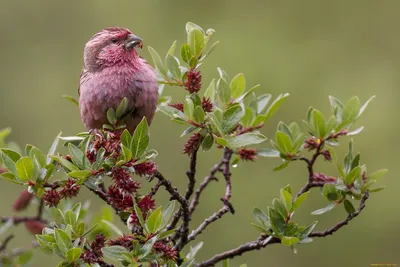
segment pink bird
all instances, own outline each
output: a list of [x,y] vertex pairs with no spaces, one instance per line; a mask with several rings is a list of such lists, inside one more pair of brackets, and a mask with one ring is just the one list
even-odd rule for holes
[[125,96],[128,100],[129,104],[128,110],[132,112],[126,121],[127,129],[132,133],[143,117],[146,117],[148,123],[150,124],[154,116],[158,100],[158,89],[155,71],[146,61],[137,54],[136,47],[142,48],[142,39],[135,35],[128,29],[117,27],[111,27],[102,30],[96,34],[86,43],[84,51],[84,66],[80,78],[79,92],[80,96],[79,100],[81,117],[84,124],[88,130],[97,129],[101,129],[104,124],[108,123],[106,113],[109,108],[117,108]]

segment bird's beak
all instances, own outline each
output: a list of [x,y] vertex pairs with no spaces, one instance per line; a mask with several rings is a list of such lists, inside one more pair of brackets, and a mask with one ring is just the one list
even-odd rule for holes
[[142,48],[142,46],[143,40],[139,37],[133,34],[129,34],[125,42],[125,45],[124,45],[126,49],[131,49],[137,46],[137,47]]

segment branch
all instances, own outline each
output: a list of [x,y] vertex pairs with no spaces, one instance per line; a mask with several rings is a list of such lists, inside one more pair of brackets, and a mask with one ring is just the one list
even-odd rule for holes
[[218,180],[215,176],[216,173],[221,170],[221,166],[225,163],[223,161],[224,157],[225,156],[223,156],[218,164],[215,164],[214,167],[210,170],[210,174],[206,177],[205,178],[196,191],[190,205],[190,214],[192,214],[195,210],[196,206],[199,204],[199,200],[200,196],[203,191],[211,181],[215,180],[218,181]]
[[[160,181],[165,188],[170,194],[171,195],[171,199],[175,199],[179,202],[181,206],[180,211],[182,212],[183,216],[183,222],[182,226],[178,231],[179,233],[185,241],[186,242],[189,230],[190,215],[189,210],[189,206],[188,202],[185,197],[184,197],[179,193],[177,189],[172,186],[171,182],[164,177],[159,171],[157,171],[154,176],[156,178]],[[179,212],[175,213],[174,220],[176,216],[178,216],[178,220],[180,215]],[[171,227],[171,223],[167,228],[169,230],[173,229],[174,226]]]
[[46,224],[48,223],[47,220],[41,219],[39,219],[35,216],[26,216],[24,217],[1,217],[0,220],[1,223],[5,223],[10,220],[12,220],[14,225],[18,225],[18,224],[27,222],[32,221],[39,221]]
[[356,212],[352,214],[349,214],[346,219],[338,223],[334,226],[322,232],[313,232],[308,236],[311,237],[325,237],[334,233],[344,226],[348,224],[351,220],[358,216],[365,207],[365,203],[368,199],[369,198],[369,194],[368,189],[364,194],[361,200],[358,208]]
[[217,254],[213,257],[207,260],[195,265],[195,267],[204,267],[213,266],[217,263],[223,260],[234,257],[239,256],[244,253],[249,251],[258,250],[267,246],[271,244],[280,243],[281,241],[277,238],[271,236],[267,237],[263,236],[264,237],[261,237],[257,240],[246,243],[234,249],[218,254]]
[[196,172],[197,158],[197,153],[199,148],[197,147],[190,156],[190,167],[189,172],[188,170],[186,174],[188,177],[188,183],[187,190],[185,196],[186,200],[189,200],[192,194],[193,194],[194,188],[196,181],[195,176]]
[[0,246],[0,252],[3,252],[6,248],[8,244],[15,236],[12,234],[11,234],[8,236],[7,237]]
[[214,213],[213,215],[206,219],[201,223],[197,229],[193,230],[191,234],[188,237],[188,242],[189,242],[195,239],[197,235],[201,234],[207,227],[209,225],[213,222],[219,219],[225,214],[229,212],[230,210],[227,206],[223,206],[220,210]]

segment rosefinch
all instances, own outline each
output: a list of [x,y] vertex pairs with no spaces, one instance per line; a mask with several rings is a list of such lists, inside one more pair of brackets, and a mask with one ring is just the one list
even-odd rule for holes
[[84,66],[80,78],[79,94],[80,110],[82,120],[88,130],[97,129],[101,129],[104,124],[108,123],[106,113],[109,108],[117,109],[124,96],[129,100],[128,111],[132,112],[126,120],[127,129],[132,133],[144,115],[150,125],[154,115],[158,100],[158,89],[155,71],[144,59],[138,56],[135,47],[142,47],[142,39],[132,34],[130,30],[118,27],[113,27],[104,29],[95,35],[86,43],[84,51]]

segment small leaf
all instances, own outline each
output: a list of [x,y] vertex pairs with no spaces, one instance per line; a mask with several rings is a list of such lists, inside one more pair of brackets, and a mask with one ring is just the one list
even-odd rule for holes
[[181,57],[184,62],[188,63],[192,57],[192,56],[189,45],[187,43],[183,43],[185,44],[182,44],[180,52],[181,53]]
[[161,58],[157,52],[151,47],[149,45],[148,49],[150,53],[156,68],[160,71],[160,73],[164,75],[165,77],[167,74],[167,69],[163,62],[162,62]]
[[112,125],[116,125],[117,121],[116,113],[114,109],[113,108],[109,108],[107,111],[107,118],[108,122]]
[[173,214],[175,206],[175,201],[170,201],[162,211],[162,227],[166,225],[170,220]]
[[101,222],[103,222],[105,224],[119,236],[123,236],[123,232],[114,224],[111,222],[107,220],[102,219]]
[[213,136],[209,134],[203,139],[201,146],[202,144],[202,148],[204,152],[205,151],[209,150],[212,146],[214,142]]
[[128,100],[126,97],[124,97],[121,102],[116,111],[116,117],[117,119],[121,119],[123,115],[125,115],[127,113],[128,103],[129,105]]
[[197,58],[200,57],[203,51],[205,42],[204,37],[204,33],[200,30],[197,28],[193,28],[189,31],[187,41],[189,45],[191,53],[193,54],[193,56]]
[[275,114],[275,113],[279,108],[282,103],[289,95],[287,92],[286,94],[280,95],[273,101],[267,110],[265,115],[266,115],[265,121],[266,121]]
[[323,189],[323,193],[326,198],[331,201],[333,201],[337,200],[340,196],[338,193],[336,188],[334,184],[324,184]]
[[82,249],[77,247],[76,248],[72,248],[67,251],[66,253],[66,257],[68,261],[73,262],[77,261],[80,257],[82,252]]
[[359,134],[364,128],[364,126],[362,126],[353,131],[349,132],[345,135],[350,136],[351,136]]
[[83,152],[79,148],[74,145],[70,143],[69,145],[68,143],[68,148],[71,154],[71,158],[73,163],[80,168],[84,168],[84,162],[86,159],[86,158]]
[[33,178],[34,170],[34,165],[32,159],[31,159],[28,157],[21,157],[16,163],[15,165],[18,176],[22,181],[28,181],[28,180]]
[[364,103],[360,109],[357,117],[360,117],[363,113],[367,107],[368,105],[376,96],[374,96],[376,95],[372,96]]
[[123,261],[124,259],[124,257],[120,254],[124,252],[129,252],[125,247],[119,246],[111,246],[109,247],[105,247],[101,248],[101,250],[105,257],[109,258],[110,260],[117,261]]
[[246,82],[244,75],[241,73],[240,73],[237,75],[231,80],[230,87],[231,96],[234,98],[237,98],[241,96],[245,90]]
[[316,210],[311,213],[311,215],[320,215],[330,211],[331,210],[337,205],[336,203],[332,203],[327,206],[323,208]]
[[368,175],[368,179],[371,180],[377,181],[383,177],[388,171],[388,169],[381,169],[375,172],[370,175]]
[[166,55],[170,55],[173,56],[175,52],[177,41],[175,40],[172,44],[169,50],[168,49],[168,54]]
[[246,133],[241,135],[228,139],[228,145],[229,147],[234,149],[250,145],[257,144],[264,142],[267,139],[264,135],[256,133]]
[[292,152],[293,145],[291,140],[289,136],[283,132],[279,131],[277,131],[276,134],[276,141],[279,149],[281,153],[285,153],[284,154]]
[[292,246],[296,244],[300,241],[297,237],[290,237],[284,236],[281,241],[282,244],[286,246]]
[[291,211],[292,207],[292,196],[288,191],[281,189],[280,193],[281,195],[281,200],[283,203],[285,207],[287,212],[289,213]]
[[263,149],[257,149],[257,154],[258,156],[267,157],[279,157],[280,154],[279,151],[278,151],[274,149],[265,148]]
[[215,94],[216,90],[215,79],[213,79],[210,83],[210,84],[206,90],[204,94],[205,99],[206,98],[209,98],[212,103],[216,102],[215,101]]
[[153,247],[158,238],[157,234],[156,236],[153,237],[144,244],[141,249],[141,256],[140,254],[139,259],[143,259],[144,258],[151,253]]
[[192,22],[187,22],[185,28],[188,35],[189,33],[192,29],[196,29],[200,30],[204,35],[204,30],[198,25]]
[[89,170],[76,170],[78,171],[73,171],[68,173],[68,176],[81,180],[83,180],[89,177],[90,175],[91,177],[92,172]]
[[238,98],[237,99],[237,100],[235,101],[240,102],[250,95],[254,94],[252,93],[254,92],[258,89],[260,88],[260,84],[258,84],[254,86]]
[[143,228],[145,227],[145,223],[144,220],[143,215],[140,209],[137,205],[134,205],[134,208],[136,215],[138,218],[140,224]]
[[345,184],[350,185],[354,180],[360,176],[361,172],[361,167],[359,166],[357,166],[348,173],[345,178]]
[[60,250],[64,253],[70,249],[72,248],[72,243],[70,238],[67,233],[60,229],[55,229],[55,240],[57,245]]
[[193,115],[193,119],[194,117],[195,122],[200,123],[204,122],[205,114],[202,107],[201,106],[197,106],[194,110]]
[[302,194],[294,200],[294,202],[292,208],[292,212],[293,212],[298,209],[303,202],[307,199],[308,195],[310,192],[308,191]]
[[67,210],[64,215],[64,221],[68,226],[68,224],[73,226],[75,225],[77,221],[77,217],[75,212],[71,210]]
[[279,165],[272,170],[274,171],[279,171],[284,169],[289,165],[290,161],[285,161],[285,162]]
[[306,239],[313,230],[314,229],[318,222],[316,221],[313,222],[313,223],[308,226],[303,230],[301,231],[297,234],[298,238],[302,239],[300,240]]
[[257,114],[258,114],[262,113],[268,104],[271,98],[271,94],[264,94],[257,97]]
[[79,106],[79,101],[75,98],[69,95],[62,95],[63,98],[69,101],[74,104],[74,105]]
[[222,124],[221,125],[223,133],[229,133],[234,128],[235,128],[240,121],[243,115],[243,111],[241,106],[237,104],[236,105],[229,107],[223,114]]
[[136,128],[133,135],[131,143],[131,149],[133,158],[137,159],[141,157],[146,150],[148,146],[149,142],[148,127],[147,121],[145,116],[143,118]]
[[159,207],[149,215],[146,221],[146,225],[149,232],[150,233],[156,233],[159,229],[162,223],[162,218],[161,207]]
[[322,113],[319,111],[315,109],[311,112],[311,116],[312,124],[314,127],[315,135],[319,138],[324,138],[326,135],[326,124],[325,119]]
[[227,105],[231,100],[230,90],[228,82],[221,78],[219,80],[218,78],[217,84],[216,86],[219,99],[221,104],[223,105]]
[[344,205],[345,209],[346,210],[348,214],[352,214],[356,212],[356,211],[353,205],[349,200],[345,199],[344,201]]
[[172,75],[175,80],[180,80],[181,78],[181,71],[179,67],[179,63],[175,57],[168,54],[166,59],[166,63],[168,68]]

